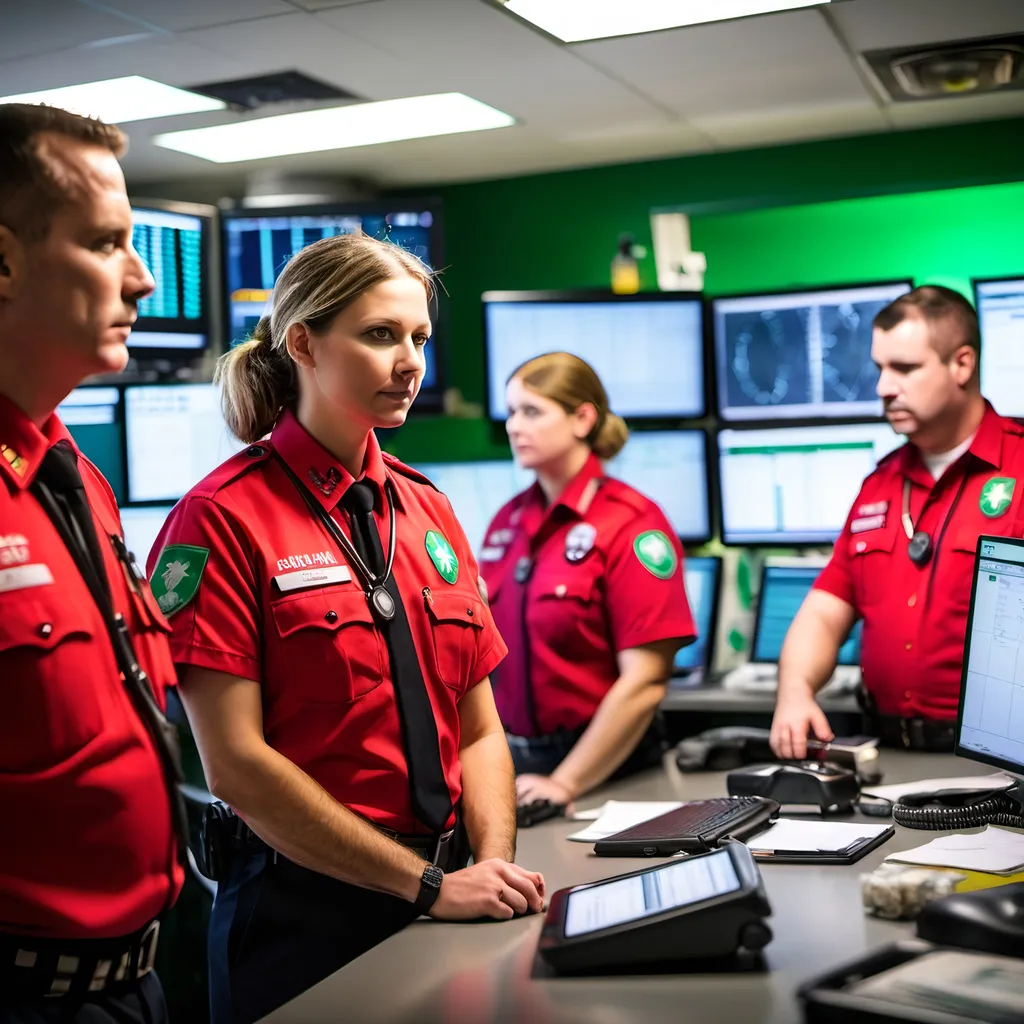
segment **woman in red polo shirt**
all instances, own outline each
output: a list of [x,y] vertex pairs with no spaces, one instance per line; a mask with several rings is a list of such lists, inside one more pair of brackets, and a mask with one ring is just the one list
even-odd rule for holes
[[155,593],[173,628],[171,647],[210,789],[232,809],[230,851],[212,914],[209,948],[213,1023],[237,1024],[258,1019],[425,913],[452,920],[535,912],[542,907],[543,878],[514,865],[515,808],[512,766],[487,677],[507,651],[477,589],[478,570],[449,503],[426,479],[381,452],[372,428],[400,426],[419,390],[430,324],[431,273],[419,260],[396,246],[352,235],[322,240],[293,255],[275,286],[272,316],[261,321],[252,339],[225,355],[219,368],[227,423],[249,447],[214,471],[176,506],[155,546],[149,569]]
[[517,463],[536,472],[536,483],[499,510],[486,533],[480,566],[495,621],[511,652],[494,676],[495,697],[517,770],[516,789],[520,804],[543,800],[565,805],[613,775],[646,766],[656,760],[661,748],[655,715],[666,688],[676,650],[696,637],[684,589],[681,545],[657,504],[605,471],[604,462],[620,452],[629,434],[624,421],[609,410],[606,392],[595,371],[585,361],[566,353],[550,353],[528,361],[514,372],[507,385],[507,430]]

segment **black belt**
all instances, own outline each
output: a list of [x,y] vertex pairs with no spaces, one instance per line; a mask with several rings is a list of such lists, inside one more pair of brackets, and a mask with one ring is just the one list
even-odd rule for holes
[[134,982],[153,969],[160,925],[157,919],[133,935],[106,939],[54,939],[0,934],[0,999],[29,1000],[42,997],[80,996]]
[[946,753],[952,753],[955,747],[956,724],[954,720],[944,720],[921,718],[909,718],[882,715],[878,717],[878,730],[882,745],[910,750]]

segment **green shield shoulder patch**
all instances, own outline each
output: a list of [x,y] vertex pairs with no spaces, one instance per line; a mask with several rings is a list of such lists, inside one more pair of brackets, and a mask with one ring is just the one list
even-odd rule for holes
[[984,515],[990,518],[1000,517],[1008,511],[1013,499],[1015,488],[1015,478],[1001,477],[993,477],[986,482],[979,497],[979,508]]
[[152,592],[162,612],[169,617],[182,609],[196,594],[209,554],[209,548],[189,545],[170,545],[161,552],[150,582]]
[[459,569],[458,559],[451,545],[443,535],[433,530],[427,530],[424,540],[427,552],[439,574],[447,583],[453,584],[457,581]]
[[640,563],[655,577],[666,580],[672,577],[678,565],[678,558],[670,540],[661,530],[649,530],[638,535],[634,540],[633,549]]

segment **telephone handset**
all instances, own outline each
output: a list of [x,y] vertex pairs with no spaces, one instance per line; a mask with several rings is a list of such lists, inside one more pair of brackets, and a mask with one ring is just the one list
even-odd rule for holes
[[892,806],[892,817],[896,823],[907,827],[925,830],[958,830],[991,824],[1024,830],[1024,807],[1020,790],[967,791],[951,789],[925,794],[902,795]]

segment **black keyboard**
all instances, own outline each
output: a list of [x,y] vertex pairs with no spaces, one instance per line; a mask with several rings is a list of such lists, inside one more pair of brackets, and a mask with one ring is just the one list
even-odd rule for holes
[[713,849],[723,838],[754,834],[778,814],[779,805],[776,801],[756,796],[714,798],[688,802],[676,809],[598,841],[595,845],[595,854],[626,856],[635,855],[669,855],[680,852],[701,852]]

